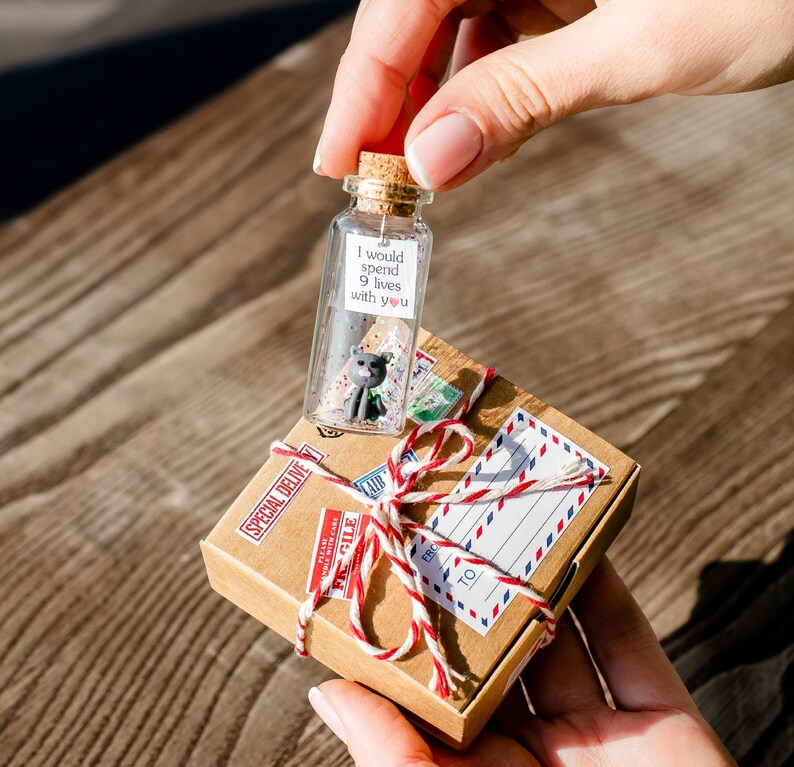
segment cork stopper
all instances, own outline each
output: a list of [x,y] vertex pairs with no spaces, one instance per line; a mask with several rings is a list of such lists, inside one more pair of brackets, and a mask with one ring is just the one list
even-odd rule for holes
[[417,186],[410,172],[403,156],[363,151],[359,155],[358,175],[345,177],[344,188],[358,198],[357,206],[361,211],[374,214],[407,217],[413,216],[417,205],[431,202],[433,194]]
[[396,155],[362,151],[359,156],[358,176],[365,179],[377,179],[392,183],[406,185],[417,185],[411,175],[404,157]]

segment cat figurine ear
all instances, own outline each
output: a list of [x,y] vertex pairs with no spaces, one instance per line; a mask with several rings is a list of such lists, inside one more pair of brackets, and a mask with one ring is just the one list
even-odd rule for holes
[[362,354],[362,350],[358,347],[354,345],[352,345],[350,350],[350,354],[354,357],[359,355]]
[[384,360],[387,364],[391,361],[393,357],[393,353],[391,352],[385,352],[380,355]]

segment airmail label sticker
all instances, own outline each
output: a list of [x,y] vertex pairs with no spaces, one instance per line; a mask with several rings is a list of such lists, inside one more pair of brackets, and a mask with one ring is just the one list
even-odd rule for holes
[[[291,459],[268,487],[236,530],[239,535],[257,546],[261,545],[269,533],[273,529],[284,512],[310,477],[312,473],[295,459]],[[329,456],[327,454],[304,441],[297,452],[319,464]]]
[[[374,468],[362,476],[352,482],[355,487],[370,498],[375,499],[379,498],[384,492],[387,469],[387,464],[386,463]],[[403,460],[418,461],[418,456],[412,449],[403,453]]]
[[[594,481],[587,487],[568,487],[496,499],[482,503],[440,505],[426,524],[436,532],[474,555],[490,560],[501,569],[522,580],[528,580],[588,500],[609,469],[571,440],[519,406],[515,409],[452,492],[474,491],[501,486],[513,480],[523,481],[552,474],[577,457],[594,470]],[[475,571],[453,551],[445,550],[418,534],[409,545],[409,555],[423,592],[480,634],[485,636],[518,593],[482,571]]]

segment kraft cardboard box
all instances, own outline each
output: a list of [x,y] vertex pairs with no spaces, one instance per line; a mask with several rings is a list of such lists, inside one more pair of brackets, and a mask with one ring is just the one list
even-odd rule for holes
[[[414,505],[404,507],[404,513],[530,584],[560,615],[629,517],[638,483],[639,466],[616,448],[509,381],[497,375],[464,420],[476,435],[473,455],[453,470],[428,478],[434,491],[498,486],[513,478],[549,476],[577,456],[587,461],[598,477],[587,487],[567,488],[466,505]],[[426,688],[432,671],[430,653],[421,643],[411,655],[396,662],[377,661],[363,652],[347,630],[352,577],[342,578],[317,609],[306,640],[310,654],[342,676],[361,683],[397,702],[412,720],[453,747],[466,748],[477,735],[518,676],[545,629],[542,617],[526,600],[485,574],[478,575],[419,536],[406,535],[405,542],[447,659],[467,680],[445,701]],[[211,587],[290,641],[294,641],[298,606],[366,521],[366,509],[340,489],[286,457],[272,455],[201,544]],[[416,354],[411,413],[417,421],[455,416],[485,373],[486,368],[424,330]],[[400,438],[374,437],[322,430],[301,419],[283,441],[373,497],[382,491],[387,457]],[[365,630],[382,648],[402,643],[411,619],[409,599],[383,556],[372,573],[363,612]],[[415,445],[415,454],[422,455],[432,443],[430,434]]]

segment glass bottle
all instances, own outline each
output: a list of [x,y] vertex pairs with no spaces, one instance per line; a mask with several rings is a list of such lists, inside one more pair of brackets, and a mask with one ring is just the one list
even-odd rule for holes
[[319,426],[351,432],[388,435],[399,434],[404,429],[433,236],[421,218],[422,206],[432,201],[432,193],[416,186],[403,157],[362,151],[357,175],[346,176],[342,187],[351,194],[351,204],[331,222],[304,405],[304,417]]

